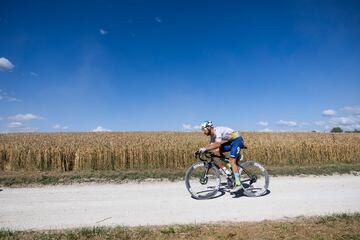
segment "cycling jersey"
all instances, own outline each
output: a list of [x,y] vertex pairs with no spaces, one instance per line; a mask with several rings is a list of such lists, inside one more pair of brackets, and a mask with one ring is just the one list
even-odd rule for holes
[[233,129],[226,127],[215,127],[214,129],[214,133],[211,137],[210,143],[212,144],[216,142],[220,142],[225,141],[227,142],[222,143],[220,147],[221,152],[230,152],[230,157],[234,158],[238,158],[240,153],[241,148],[245,146],[244,145],[243,139],[240,135],[239,132],[233,130]]
[[210,143],[212,143],[224,141],[229,141],[234,139],[240,137],[240,134],[232,129],[227,127],[215,127],[214,130],[214,135],[212,136],[211,137]]

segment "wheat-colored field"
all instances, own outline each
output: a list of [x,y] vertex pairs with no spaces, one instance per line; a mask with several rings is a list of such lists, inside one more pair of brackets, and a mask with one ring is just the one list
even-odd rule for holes
[[[194,162],[193,152],[208,143],[209,139],[201,133],[169,132],[114,132],[110,133],[32,133],[0,134],[0,171],[56,171],[63,172],[67,171],[98,170],[149,169],[183,169]],[[340,163],[360,163],[360,134],[353,133],[262,133],[246,132],[242,134],[249,149],[243,150],[246,159],[255,159],[268,166],[307,165],[316,165]]]

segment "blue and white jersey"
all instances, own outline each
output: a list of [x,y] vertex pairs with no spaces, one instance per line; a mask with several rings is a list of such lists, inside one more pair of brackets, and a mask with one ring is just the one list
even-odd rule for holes
[[211,136],[210,142],[211,144],[217,142],[227,141],[235,139],[235,138],[240,137],[240,134],[236,131],[230,128],[226,127],[215,127],[214,130],[214,135]]

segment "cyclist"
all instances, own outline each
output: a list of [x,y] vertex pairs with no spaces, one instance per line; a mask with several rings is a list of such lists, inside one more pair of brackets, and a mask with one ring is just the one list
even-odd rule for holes
[[223,152],[230,152],[229,161],[233,170],[235,178],[235,187],[231,191],[232,193],[236,192],[241,189],[240,178],[238,168],[236,164],[236,160],[239,156],[241,148],[244,146],[243,139],[238,132],[230,128],[226,127],[214,127],[212,121],[206,121],[201,124],[201,129],[205,135],[210,136],[210,145],[199,149],[199,152],[203,153],[207,151],[212,151],[222,156]]

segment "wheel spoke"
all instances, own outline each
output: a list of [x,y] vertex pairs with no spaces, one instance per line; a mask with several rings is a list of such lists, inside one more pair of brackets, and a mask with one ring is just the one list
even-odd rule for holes
[[242,164],[239,171],[240,173],[240,180],[242,184],[244,192],[245,195],[250,196],[260,196],[266,193],[269,181],[267,172],[265,168],[261,165],[258,163],[254,161],[249,161]]
[[220,177],[213,166],[209,168],[203,164],[195,164],[187,171],[186,178],[186,185],[189,191],[193,197],[200,199],[208,198],[213,196],[219,190],[220,186]]
[[240,181],[242,182],[250,182],[252,180],[249,178],[248,179],[244,179]]

